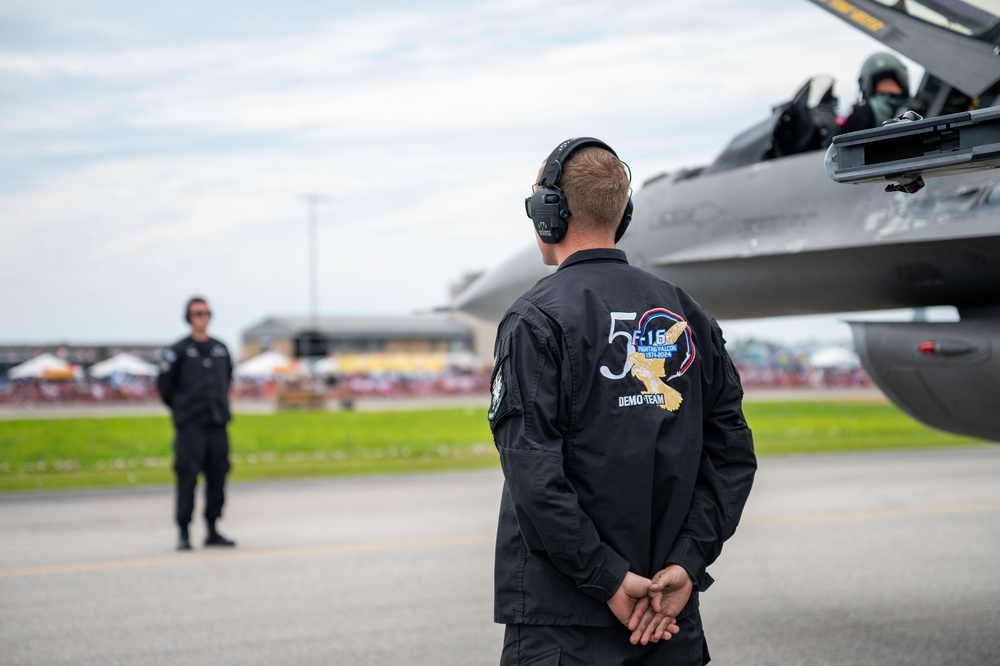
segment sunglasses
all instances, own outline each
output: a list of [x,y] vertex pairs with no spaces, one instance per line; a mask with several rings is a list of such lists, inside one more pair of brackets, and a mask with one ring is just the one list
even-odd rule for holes
[[198,310],[190,312],[190,317],[195,317],[206,316],[210,317],[212,313],[208,310]]

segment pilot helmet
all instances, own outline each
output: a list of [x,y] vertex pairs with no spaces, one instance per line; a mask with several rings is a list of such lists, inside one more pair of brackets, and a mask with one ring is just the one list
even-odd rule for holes
[[886,52],[878,52],[868,57],[862,66],[859,77],[859,88],[863,98],[867,99],[873,95],[876,83],[883,78],[894,78],[907,95],[909,92],[909,76],[905,65],[895,56]]

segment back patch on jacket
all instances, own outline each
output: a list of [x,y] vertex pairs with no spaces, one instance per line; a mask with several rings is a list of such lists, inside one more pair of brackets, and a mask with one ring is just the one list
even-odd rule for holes
[[678,411],[683,401],[683,396],[679,391],[668,385],[669,381],[682,376],[692,365],[696,355],[692,334],[686,321],[678,315],[664,308],[648,310],[640,316],[635,312],[610,312],[609,345],[626,345],[624,367],[617,373],[606,365],[600,366],[600,372],[605,378],[617,381],[627,380],[624,391],[633,386],[637,389],[641,386],[644,390],[619,395],[617,407],[624,408],[642,405],[655,405],[670,411]]

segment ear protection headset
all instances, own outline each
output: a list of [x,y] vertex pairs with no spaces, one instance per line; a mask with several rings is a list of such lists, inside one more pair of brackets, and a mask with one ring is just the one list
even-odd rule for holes
[[195,296],[189,299],[185,307],[184,313],[183,317],[184,321],[190,324],[191,322],[190,310],[192,305],[200,302],[204,303],[206,302],[204,298]]
[[[550,244],[558,244],[565,236],[570,215],[565,196],[559,186],[565,161],[577,150],[591,146],[603,149],[618,157],[614,150],[600,140],[589,137],[570,138],[562,143],[549,155],[533,194],[525,200],[527,216],[533,221],[536,231],[543,242]],[[633,208],[631,197],[629,197],[623,216],[615,232],[615,244],[619,241],[624,234],[631,220]]]

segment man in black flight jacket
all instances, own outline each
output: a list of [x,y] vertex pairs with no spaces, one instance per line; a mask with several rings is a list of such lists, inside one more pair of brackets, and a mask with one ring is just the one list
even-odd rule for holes
[[189,527],[193,512],[198,474],[204,472],[206,484],[205,516],[207,523],[206,546],[235,546],[234,542],[218,532],[215,522],[221,517],[224,500],[225,477],[229,470],[229,443],[226,425],[231,419],[228,394],[232,378],[232,360],[225,345],[206,334],[211,315],[206,299],[193,296],[187,303],[184,317],[192,329],[189,335],[163,351],[157,385],[161,398],[171,410],[175,429],[174,450],[174,468],[177,480],[176,495],[176,521],[179,527],[178,550],[191,550]]
[[546,160],[526,204],[544,263],[560,267],[512,304],[498,328],[489,420],[505,477],[497,535],[495,571],[495,621],[506,625],[501,666],[526,665],[703,664],[709,661],[697,598],[713,582],[706,570],[736,528],[757,468],[752,438],[741,408],[743,391],[717,323],[680,288],[628,264],[625,254],[614,247],[631,218],[627,170],[610,147],[594,138],[564,141]]

